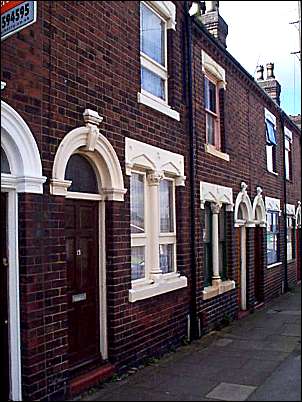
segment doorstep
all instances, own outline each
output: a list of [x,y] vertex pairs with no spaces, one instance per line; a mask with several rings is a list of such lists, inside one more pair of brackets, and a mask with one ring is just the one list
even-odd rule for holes
[[72,379],[69,384],[69,397],[73,397],[79,394],[84,391],[88,390],[88,388],[99,383],[108,379],[113,375],[116,369],[114,365],[109,363],[86,373]]
[[240,320],[244,318],[250,314],[250,311],[248,310],[240,310],[238,313],[238,320]]

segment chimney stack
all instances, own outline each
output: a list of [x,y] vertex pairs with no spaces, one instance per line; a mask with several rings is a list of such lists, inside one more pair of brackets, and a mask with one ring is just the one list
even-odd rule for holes
[[224,20],[219,13],[219,1],[205,1],[205,13],[199,16],[200,21],[204,24],[205,28],[226,48],[227,47],[226,42],[226,38],[228,34],[228,26]]
[[281,87],[279,83],[275,78],[274,71],[274,63],[270,63],[272,62],[266,64],[266,77],[265,81],[263,75],[264,71],[264,67],[261,65],[257,67],[256,74],[256,79],[261,88],[266,91],[267,94],[279,105],[280,105],[280,101]]

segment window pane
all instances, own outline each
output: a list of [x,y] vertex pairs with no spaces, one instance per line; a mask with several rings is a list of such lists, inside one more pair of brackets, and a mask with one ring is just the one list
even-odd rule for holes
[[66,169],[65,176],[65,180],[71,180],[72,182],[71,186],[69,187],[68,191],[89,193],[96,194],[98,193],[98,189],[97,180],[95,173],[91,165],[88,160],[84,157],[78,154],[73,154],[70,158],[67,164]]
[[144,175],[136,173],[132,173],[130,181],[130,198],[131,220],[131,233],[144,233],[145,229],[144,222]]
[[204,92],[205,90],[205,108],[213,112],[214,113],[216,113],[216,85],[212,82],[208,80],[209,79],[205,77],[204,83],[205,85]]
[[141,85],[144,90],[150,93],[155,96],[165,100],[165,81],[157,75],[149,70],[143,67],[141,69]]
[[219,245],[219,273],[222,280],[226,279],[225,270],[226,272],[226,257],[225,242],[220,242]]
[[278,259],[277,246],[277,235],[271,234],[273,233],[268,233],[267,236],[267,260],[268,264],[276,263]]
[[208,113],[207,113],[206,117],[207,139],[207,143],[210,144],[215,145],[215,136],[214,131],[215,121],[213,116]]
[[212,112],[216,113],[216,88],[215,84],[213,84],[210,80],[209,82],[209,108]]
[[148,7],[141,3],[141,14],[140,29],[141,51],[150,57],[157,62],[164,66],[165,64],[165,59],[164,55],[165,49],[165,37],[164,33],[165,28],[165,24],[155,13],[151,11]]
[[145,277],[145,249],[144,245],[139,247],[132,247],[131,250],[131,280],[141,279]]
[[219,241],[225,241],[226,232],[225,223],[225,208],[223,205],[218,216],[219,222]]
[[211,218],[212,220],[211,213],[210,204],[206,202],[204,212],[205,210],[205,226],[203,236],[203,241],[209,243],[207,242],[211,242]]
[[268,145],[266,146],[267,162],[267,169],[272,172],[273,170],[274,172],[273,157],[273,146]]
[[289,155],[289,150],[286,149],[285,152],[285,165],[286,175],[286,179],[289,180],[290,178],[290,172]]
[[268,120],[265,121],[266,127],[266,140],[268,145],[277,145],[276,139],[276,135],[275,128],[274,124]]
[[1,149],[1,172],[4,173],[11,173],[9,163],[6,155],[2,147]]
[[161,269],[163,273],[167,273],[175,271],[174,270],[174,244],[162,244],[159,246],[160,260],[160,269]]
[[160,233],[169,233],[174,232],[173,200],[173,182],[169,180],[162,180],[160,183]]

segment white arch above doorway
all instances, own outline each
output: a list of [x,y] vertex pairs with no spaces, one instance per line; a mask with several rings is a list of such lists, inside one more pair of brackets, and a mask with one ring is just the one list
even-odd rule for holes
[[46,177],[42,175],[42,167],[40,155],[35,139],[30,129],[22,117],[10,106],[5,102],[1,100],[1,146],[5,153],[9,163],[11,174],[1,173],[1,187],[13,188],[18,192],[43,193],[43,184],[46,180]]
[[99,185],[100,193],[103,199],[118,201],[123,201],[126,190],[124,187],[124,182],[121,167],[116,153],[110,142],[100,132],[98,127],[103,119],[98,113],[86,108],[83,114],[86,125],[72,130],[64,137],[59,146],[54,161],[50,190],[53,195],[67,196],[68,192],[68,188],[72,183],[64,178],[67,164],[72,154],[76,153],[80,153],[90,159],[100,181]]
[[[241,182],[241,190],[238,194],[236,198],[234,215],[235,227],[245,226],[248,227],[254,227],[255,225],[253,221],[253,210],[251,202],[249,196],[247,192],[247,185],[245,182]],[[242,214],[242,218],[239,214],[241,210]]]
[[254,199],[253,204],[253,218],[255,222],[255,224],[259,225],[261,227],[266,227],[266,209],[264,201],[262,195],[262,189],[261,187],[257,187],[257,194]]

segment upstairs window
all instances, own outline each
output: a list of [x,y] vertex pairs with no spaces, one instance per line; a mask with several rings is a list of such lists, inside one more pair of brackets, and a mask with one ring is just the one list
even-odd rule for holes
[[167,103],[167,80],[168,76],[167,69],[167,23],[165,19],[151,7],[145,3],[141,2],[140,7],[140,38],[141,60],[141,82],[142,92],[145,92],[153,97]]
[[266,147],[267,165],[267,169],[268,171],[273,173],[277,173],[277,149],[276,126],[276,120],[275,116],[270,113],[266,108],[265,111],[265,121],[266,143]]
[[226,87],[226,80],[224,68],[218,64],[215,60],[204,51],[202,49],[202,69],[204,76],[204,105],[206,116],[206,138],[205,151],[211,154],[229,161],[229,155],[225,154],[224,145],[224,135],[223,131],[224,123],[223,109],[224,99],[224,91]]
[[288,130],[285,126],[285,171],[285,175],[287,180],[292,180],[292,134],[290,130]]
[[220,130],[219,107],[219,94],[217,84],[214,80],[212,80],[207,76],[205,76],[204,83],[205,88],[204,89],[205,98],[204,100],[205,104],[206,118],[206,135],[207,135],[206,139],[207,143],[214,146],[215,148],[220,149],[221,147]]

